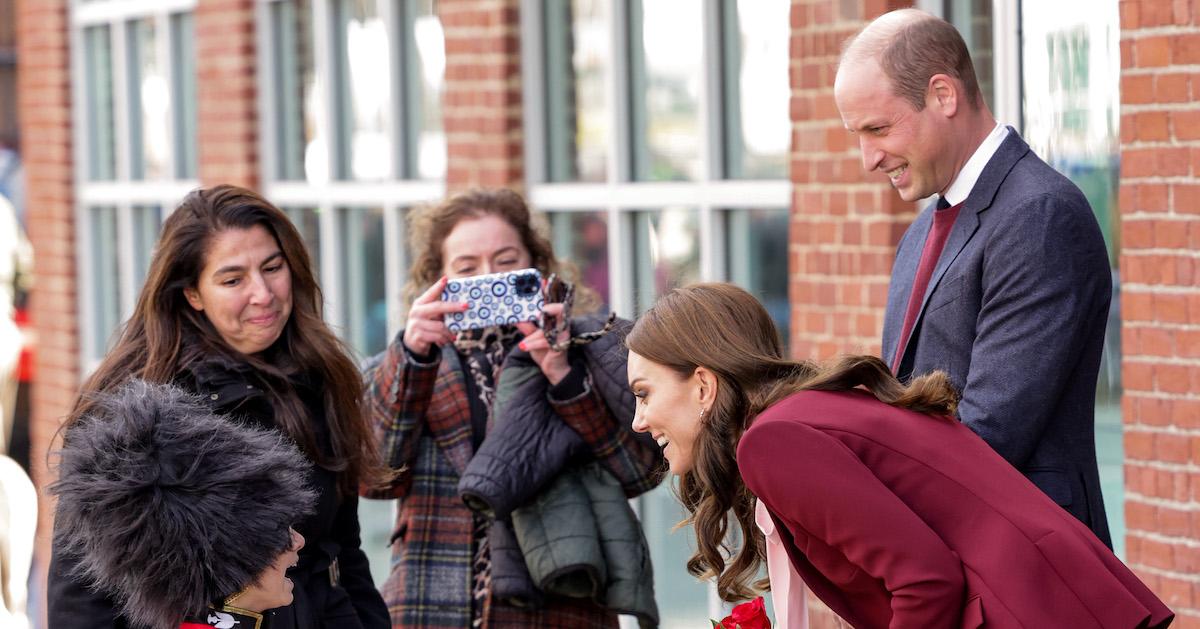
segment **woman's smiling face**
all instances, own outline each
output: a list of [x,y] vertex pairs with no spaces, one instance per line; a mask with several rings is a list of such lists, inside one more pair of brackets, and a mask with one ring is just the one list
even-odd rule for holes
[[637,432],[648,432],[662,448],[672,473],[679,475],[690,471],[694,463],[694,448],[701,426],[700,412],[702,408],[702,385],[697,373],[685,378],[670,368],[650,360],[631,351],[628,358],[628,383],[637,400],[633,428]]

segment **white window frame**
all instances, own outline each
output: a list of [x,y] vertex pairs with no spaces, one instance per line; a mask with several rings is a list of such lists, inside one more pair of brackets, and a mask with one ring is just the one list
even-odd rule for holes
[[[156,55],[161,62],[167,82],[173,89],[175,68],[171,54],[174,35],[170,18],[177,13],[194,13],[196,0],[72,0],[69,17],[75,202],[77,302],[80,339],[79,367],[84,374],[93,370],[104,356],[94,354],[93,349],[101,338],[107,339],[115,330],[99,330],[97,318],[90,315],[97,307],[91,288],[96,270],[89,264],[95,252],[90,212],[96,206],[112,206],[116,208],[118,243],[114,243],[117,256],[119,304],[117,325],[121,325],[133,312],[141,279],[134,274],[136,264],[134,246],[119,246],[132,243],[134,231],[134,207],[158,205],[160,223],[189,191],[199,185],[198,180],[170,178],[131,180],[132,151],[137,149],[129,145],[131,124],[128,85],[128,25],[130,21],[153,17],[156,30]],[[91,136],[87,119],[87,102],[85,28],[104,25],[109,28],[112,57],[115,166],[114,180],[92,181],[88,175]],[[165,169],[169,177],[175,176],[179,139],[172,124],[171,150],[167,151]],[[178,95],[173,92],[169,113],[173,120]]]
[[648,182],[631,180],[629,158],[632,153],[628,106],[628,34],[623,26],[628,24],[628,1],[620,0],[605,3],[613,56],[605,77],[610,112],[609,161],[605,183],[558,183],[546,182],[545,101],[542,7],[543,0],[522,0],[520,6],[524,111],[526,181],[532,206],[556,211],[600,211],[605,214],[608,228],[608,255],[611,308],[622,317],[634,317],[633,235],[630,218],[638,211],[676,205],[697,209],[700,243],[700,280],[705,281],[725,280],[721,214],[725,210],[745,208],[790,209],[792,185],[789,180],[730,180],[717,177],[724,157],[720,139],[723,122],[720,87],[719,0],[702,0],[704,37],[699,113],[701,135],[700,147],[702,179],[685,182]]
[[[310,2],[313,41],[313,61],[319,93],[323,100],[318,114],[326,132],[321,140],[325,143],[326,171],[331,174],[327,181],[282,180],[276,177],[279,155],[275,84],[272,78],[277,69],[272,36],[271,5],[290,0],[255,0],[256,32],[260,76],[258,98],[260,127],[261,185],[265,197],[281,208],[315,208],[319,213],[319,237],[321,245],[321,265],[319,279],[325,298],[325,319],[339,332],[345,332],[347,323],[342,307],[346,299],[345,288],[340,280],[346,261],[337,222],[337,213],[345,208],[360,207],[382,208],[384,221],[384,261],[387,319],[386,338],[391,339],[398,331],[403,317],[401,297],[407,274],[404,262],[406,246],[404,211],[411,206],[437,201],[446,194],[446,180],[409,180],[396,178],[375,182],[361,182],[333,179],[334,166],[338,158],[337,125],[338,110],[332,82],[335,78],[336,51],[332,39],[334,12],[332,3],[316,0]],[[398,33],[403,24],[392,0],[374,0],[380,16],[387,25],[390,66],[386,78],[392,98],[385,123],[395,156],[403,154],[398,149],[407,139],[403,137],[396,119],[405,105],[403,86],[395,85],[399,74],[393,64],[400,58]],[[401,164],[396,163],[392,175],[400,172]]]

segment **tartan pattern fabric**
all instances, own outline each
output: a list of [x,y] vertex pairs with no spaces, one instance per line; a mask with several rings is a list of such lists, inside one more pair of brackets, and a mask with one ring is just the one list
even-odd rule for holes
[[[393,538],[391,572],[382,589],[395,628],[460,629],[470,625],[473,547],[472,513],[457,494],[458,479],[473,455],[470,409],[459,356],[449,348],[435,352],[435,362],[419,363],[403,348],[401,331],[382,355],[368,362],[366,400],[386,461],[395,470],[402,470],[388,490],[367,493],[372,496],[401,499]],[[653,487],[661,477],[660,468],[642,463],[656,458],[631,440],[623,440],[611,414],[590,387],[583,396],[553,405],[583,436],[629,491]],[[588,601],[548,597],[545,606],[537,610],[510,607],[490,597],[485,606],[485,627],[496,629],[618,627],[616,615]]]

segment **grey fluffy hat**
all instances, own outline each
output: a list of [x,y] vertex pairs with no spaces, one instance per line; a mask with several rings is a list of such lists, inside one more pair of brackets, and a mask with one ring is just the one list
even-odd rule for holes
[[178,388],[135,380],[110,393],[97,395],[94,408],[66,431],[59,467],[59,480],[50,487],[57,497],[55,544],[62,552],[79,558],[74,577],[115,598],[121,614],[135,625],[176,629],[186,614],[194,613],[253,582],[291,544],[288,528],[311,510],[315,497],[306,480],[310,464],[279,432],[252,428],[215,414],[197,397]]

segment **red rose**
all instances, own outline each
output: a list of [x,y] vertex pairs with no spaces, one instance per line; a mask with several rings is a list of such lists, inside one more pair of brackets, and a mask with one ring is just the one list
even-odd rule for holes
[[763,597],[759,596],[754,600],[734,606],[731,614],[722,620],[718,626],[722,629],[771,629],[771,622],[766,612]]

